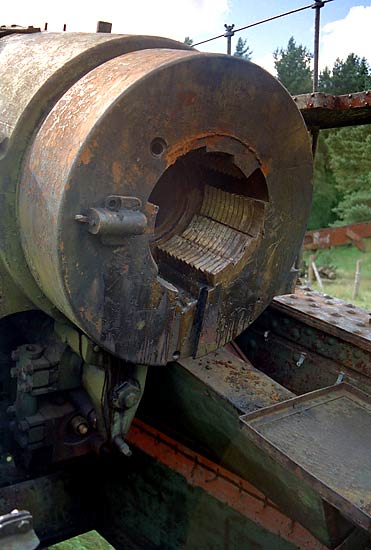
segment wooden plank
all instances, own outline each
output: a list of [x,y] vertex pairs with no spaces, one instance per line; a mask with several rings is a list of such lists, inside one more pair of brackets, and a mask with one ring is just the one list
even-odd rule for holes
[[338,227],[319,229],[306,232],[304,240],[304,250],[314,250],[327,248],[344,245],[351,243],[353,244],[363,252],[365,251],[365,244],[363,240],[365,238],[371,237],[371,222],[364,222],[362,223],[352,224]]

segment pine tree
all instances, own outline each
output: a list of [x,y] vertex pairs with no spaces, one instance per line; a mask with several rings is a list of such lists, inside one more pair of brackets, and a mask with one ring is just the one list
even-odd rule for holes
[[247,60],[251,60],[252,54],[254,52],[252,52],[247,44],[247,39],[243,39],[239,36],[236,46],[235,51],[233,55],[237,57],[243,58]]
[[[316,155],[313,203],[310,221],[310,228],[332,225],[342,225],[371,219],[371,125],[345,128],[322,131]],[[371,70],[365,58],[360,58],[352,52],[345,60],[337,59],[331,71],[327,66],[320,76],[320,91],[332,94],[342,94],[364,90],[371,87]]]
[[339,129],[328,136],[326,140],[330,156],[330,166],[335,179],[335,185],[342,198],[334,210],[337,215],[337,225],[371,220],[371,125],[365,125]]
[[371,73],[370,68],[365,58],[361,58],[353,53],[350,53],[344,62],[337,57],[331,72],[327,66],[320,75],[319,82],[319,89],[324,92],[337,95],[366,90],[371,87]]
[[323,227],[327,227],[336,221],[337,216],[334,210],[338,203],[341,197],[341,192],[337,189],[335,177],[331,169],[330,164],[331,159],[329,150],[326,139],[331,131],[325,130],[320,133],[315,159],[314,174],[314,189],[311,213],[308,224],[308,229],[317,229]]
[[291,94],[295,95],[312,91],[312,72],[310,66],[310,62],[312,55],[307,48],[301,45],[297,46],[293,36],[289,41],[286,49],[277,49],[274,53],[274,63],[278,78]]

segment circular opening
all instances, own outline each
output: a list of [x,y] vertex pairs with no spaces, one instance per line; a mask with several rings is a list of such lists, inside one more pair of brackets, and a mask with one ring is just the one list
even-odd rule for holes
[[180,357],[180,352],[178,351],[176,351],[174,352],[172,357],[174,361],[177,361]]
[[155,138],[152,142],[151,141],[150,150],[153,156],[157,157],[161,157],[165,151],[167,146],[165,141],[161,138]]
[[109,198],[107,202],[107,206],[110,210],[114,210],[118,209],[120,205],[120,201],[118,198],[112,197],[110,198]]
[[172,279],[187,276],[188,280],[200,279],[215,283],[222,272],[237,264],[253,240],[262,234],[264,214],[264,204],[268,199],[266,181],[259,168],[246,176],[234,162],[234,156],[226,153],[208,152],[203,148],[191,152],[181,157],[165,171],[155,186],[148,200],[159,207],[152,244],[152,253],[163,276]]

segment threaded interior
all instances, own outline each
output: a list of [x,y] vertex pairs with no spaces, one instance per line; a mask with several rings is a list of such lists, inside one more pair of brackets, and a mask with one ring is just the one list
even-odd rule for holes
[[160,274],[171,279],[171,273],[180,272],[193,282],[201,282],[213,285],[230,278],[243,259],[248,256],[247,251],[262,233],[266,203],[268,199],[265,179],[259,168],[247,176],[236,166],[232,155],[223,153],[207,152],[203,148],[180,157],[162,176],[151,193],[149,201],[159,206],[152,246],[152,253],[159,267]]

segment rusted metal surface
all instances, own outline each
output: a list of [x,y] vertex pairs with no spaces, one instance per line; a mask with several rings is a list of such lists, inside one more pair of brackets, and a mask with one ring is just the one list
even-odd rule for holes
[[332,128],[355,125],[367,124],[371,124],[371,91],[365,91],[363,92],[351,93],[339,96],[327,94],[320,92],[295,96],[294,99],[303,116],[308,128],[321,129]]
[[363,223],[352,224],[339,227],[319,229],[318,230],[306,231],[304,239],[304,250],[314,250],[328,248],[334,246],[339,246],[351,243],[364,253],[365,251],[365,244],[362,239],[371,237],[371,222],[365,222]]
[[3,295],[0,304],[0,317],[36,306],[54,316],[59,315],[56,309],[41,291],[30,272],[21,247],[17,219],[15,199],[24,153],[28,146],[34,133],[55,103],[68,89],[76,81],[93,68],[110,59],[128,52],[149,48],[165,48],[189,50],[188,46],[170,39],[157,37],[121,35],[113,35],[101,33],[42,33],[18,34],[1,38],[0,73],[0,193],[4,206],[0,220],[0,278],[9,278],[14,281],[10,292]]
[[[253,325],[238,338],[238,343],[243,352],[255,366],[287,388],[297,394],[301,394],[334,384],[341,379],[370,394],[371,390],[371,357],[367,341],[369,332],[368,323],[369,312],[340,300],[325,297],[318,292],[302,289],[298,291],[298,298],[280,297],[267,309]],[[362,341],[358,330],[362,330],[367,339]],[[339,318],[341,325],[335,324]],[[357,323],[366,325],[360,327]]]
[[276,297],[272,303],[273,307],[280,311],[289,312],[291,316],[304,322],[309,325],[319,329],[325,333],[336,336],[345,341],[352,343],[357,347],[368,352],[371,352],[371,336],[370,313],[367,311],[352,304],[326,294],[323,294],[302,288],[297,288],[294,294]]
[[129,432],[128,440],[133,445],[169,468],[183,476],[191,486],[201,488],[220,502],[250,519],[262,528],[279,536],[302,550],[310,550],[323,549],[327,548],[311,535],[307,530],[287,516],[259,490],[245,480],[183,445],[171,438],[139,420],[135,420]]
[[343,383],[338,385],[316,391],[241,417],[246,429],[252,440],[264,449],[276,460],[312,485],[326,501],[335,506],[351,521],[363,529],[371,530],[371,480],[368,474],[371,450],[371,398],[348,384]]
[[[56,307],[104,349],[126,360],[143,364],[164,364],[173,358],[202,355],[229,342],[256,318],[275,293],[289,290],[294,274],[289,272],[302,234],[310,202],[312,162],[307,132],[291,99],[275,80],[254,65],[220,55],[202,54],[192,51],[148,49],[115,58],[93,70],[73,86],[53,108],[38,133],[31,148],[20,187],[19,209],[23,248],[30,268],[42,291]],[[105,207],[108,196],[137,198],[143,206],[138,212],[148,218],[147,230],[120,236],[120,242],[100,242],[86,225],[73,221]],[[251,99],[243,116],[234,100],[237,88]],[[262,111],[266,120],[274,120],[273,131],[266,132],[261,122]],[[113,221],[110,214],[111,233],[124,225]],[[170,81],[174,83],[169,94],[163,94]],[[296,194],[302,198],[296,205],[290,198]],[[265,113],[269,97],[270,112]],[[284,218],[286,230],[280,230]]]
[[28,34],[37,33],[41,31],[41,29],[37,27],[30,26],[26,27],[15,25],[5,26],[7,25],[1,25],[0,28],[0,38],[13,34]]
[[293,394],[277,383],[268,378],[249,362],[237,357],[232,351],[223,348],[196,360],[186,359],[179,361],[183,366],[204,382],[206,386],[211,387],[225,399],[229,400],[235,407],[246,412],[252,411],[290,398]]

